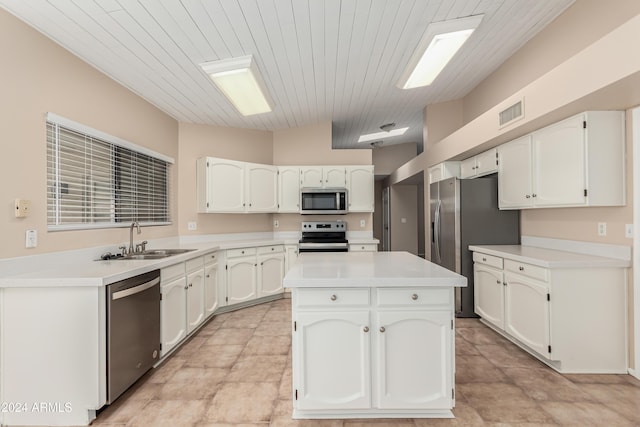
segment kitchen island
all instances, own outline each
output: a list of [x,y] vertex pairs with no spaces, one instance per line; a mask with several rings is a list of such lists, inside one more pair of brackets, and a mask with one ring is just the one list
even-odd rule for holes
[[350,253],[301,253],[298,261],[285,277],[284,285],[292,291],[293,418],[453,418],[451,410],[455,404],[454,371],[454,288],[466,286],[466,278],[418,257],[405,252]]

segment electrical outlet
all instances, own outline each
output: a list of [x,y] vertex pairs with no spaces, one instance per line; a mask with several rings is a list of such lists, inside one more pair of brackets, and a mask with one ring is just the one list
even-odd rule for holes
[[195,222],[188,222],[188,229],[189,231],[193,231],[197,230],[197,223]]
[[15,217],[20,218],[28,217],[31,211],[31,202],[30,200],[22,199],[15,199]]
[[360,222],[360,227],[363,228],[365,227],[365,223],[366,224],[364,219],[361,219]]
[[606,236],[607,234],[607,224],[604,222],[599,222],[598,225],[597,229],[598,233],[598,236]]
[[275,219],[273,222],[273,227],[275,228],[279,228],[279,220]]
[[625,227],[625,237],[628,238],[633,238],[633,224],[626,224]]

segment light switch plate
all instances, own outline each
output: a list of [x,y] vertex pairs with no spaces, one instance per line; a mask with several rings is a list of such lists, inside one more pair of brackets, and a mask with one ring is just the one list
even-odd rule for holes
[[360,221],[360,227],[363,228],[365,227],[365,221],[366,220],[362,219]]
[[628,238],[633,238],[633,224],[626,224],[625,227],[625,237]]
[[26,230],[25,237],[25,247],[28,248],[35,248],[37,245],[37,230]]
[[197,223],[195,222],[188,222],[188,229],[189,231],[193,231],[197,230]]

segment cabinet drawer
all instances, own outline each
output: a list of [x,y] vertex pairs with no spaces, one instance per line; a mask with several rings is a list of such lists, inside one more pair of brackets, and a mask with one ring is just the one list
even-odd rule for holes
[[433,288],[434,289],[422,288],[383,288],[376,290],[377,294],[377,305],[382,307],[387,306],[449,306],[453,303],[452,298],[453,294],[451,289]]
[[536,279],[543,281],[548,281],[548,269],[541,267],[536,266],[529,264],[518,262],[511,260],[505,260],[505,270],[507,270],[530,277]]
[[209,264],[214,263],[218,261],[218,253],[216,252],[212,252],[214,253],[209,253],[205,255],[204,256],[204,260],[205,264]]
[[256,255],[256,248],[254,247],[252,248],[243,248],[227,250],[226,253],[227,258],[241,257],[246,256]]
[[262,246],[257,248],[257,252],[259,255],[273,253],[284,252],[284,246],[282,245],[274,245],[272,246]]
[[478,252],[473,252],[473,261],[477,263],[485,264],[499,269],[503,269],[503,260],[502,258]]
[[350,244],[349,247],[349,251],[352,252],[377,252],[377,244]]
[[328,307],[351,306],[368,306],[370,303],[370,295],[368,289],[297,289],[297,306],[301,307],[318,306]]
[[201,256],[193,259],[187,260],[185,264],[186,264],[186,271],[189,272],[199,269],[202,269],[204,265],[204,257]]
[[185,264],[186,263],[182,262],[177,264],[161,269],[161,283],[165,283],[170,280],[180,276],[185,276]]

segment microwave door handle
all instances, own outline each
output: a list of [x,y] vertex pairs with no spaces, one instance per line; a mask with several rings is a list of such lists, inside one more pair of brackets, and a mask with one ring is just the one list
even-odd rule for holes
[[336,194],[336,205],[335,203],[336,209],[340,209],[340,193],[338,192],[334,193]]

